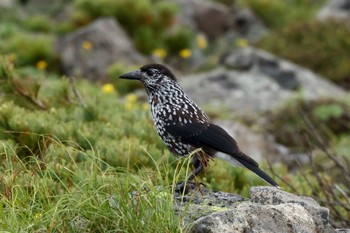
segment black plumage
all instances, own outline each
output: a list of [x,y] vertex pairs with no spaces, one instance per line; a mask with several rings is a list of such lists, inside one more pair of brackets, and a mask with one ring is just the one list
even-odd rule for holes
[[[225,160],[232,164],[244,166],[255,173],[271,185],[278,186],[274,180],[259,168],[258,163],[241,151],[236,142],[224,129],[212,123],[204,111],[186,95],[178,83],[176,77],[169,69],[162,65],[158,64],[151,64],[141,67],[139,70],[119,76],[124,79],[134,79],[142,82],[148,95],[152,116],[158,133],[171,152],[178,156],[187,156],[200,147],[204,153],[198,152],[193,158],[192,162],[194,166],[194,170],[188,178],[189,181],[202,171],[203,167],[207,165],[208,160],[217,157]],[[186,186],[182,183],[177,186],[177,190],[181,190]]]

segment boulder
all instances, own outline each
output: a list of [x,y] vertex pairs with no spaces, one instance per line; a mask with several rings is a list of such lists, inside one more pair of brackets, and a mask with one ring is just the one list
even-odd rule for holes
[[321,232],[324,229],[328,227],[329,223],[329,209],[320,206],[316,201],[311,198],[302,196],[297,196],[293,194],[271,187],[252,187],[250,191],[251,202],[258,203],[264,205],[276,205],[290,203],[296,203],[303,207],[311,216],[315,225],[317,232]]
[[302,206],[293,204],[269,205],[262,205],[251,203],[242,203],[231,210],[215,213],[201,218],[194,222],[191,233],[196,233],[219,232],[223,233],[244,232],[267,232],[272,233],[291,232],[301,232],[310,233],[315,232],[316,227],[310,215]]
[[240,8],[233,4],[231,7],[229,7],[220,3],[206,0],[174,0],[180,6],[180,10],[176,18],[178,23],[190,27],[195,31],[199,31],[207,36],[211,40],[218,38],[223,35],[228,34],[227,40],[232,44],[232,40],[239,38],[246,38],[249,40],[254,41],[266,33],[266,28],[262,22],[254,15],[252,11],[247,8]]
[[175,212],[181,216],[185,216],[184,220],[186,224],[189,224],[195,220],[201,217],[209,215],[213,213],[229,210],[231,208],[232,208],[238,203],[249,200],[239,195],[217,191],[211,191],[203,187],[198,191],[194,191],[187,195],[183,196],[179,193],[174,193]]
[[201,191],[193,191],[185,196],[175,194],[174,201],[177,212],[181,214],[185,214],[184,225],[192,224],[191,232],[196,233],[223,232],[274,232],[278,233],[283,232],[303,232],[307,233],[318,232],[341,232],[334,229],[328,222],[329,216],[329,210],[318,205],[313,199],[306,197],[301,197],[278,189],[274,187],[252,187],[250,193],[250,200],[237,195],[221,192],[215,192],[202,188]]
[[201,4],[197,5],[194,18],[195,21],[199,30],[207,35],[209,39],[214,39],[228,31],[231,26],[232,22],[230,19],[230,13],[228,9],[224,6],[218,3],[212,2],[205,4]]
[[256,41],[268,32],[266,27],[261,20],[256,17],[252,11],[248,8],[238,8],[233,10],[232,15],[233,19],[232,28],[229,32],[227,38],[230,41],[227,43],[232,43],[232,39],[233,40],[241,38],[245,38],[250,41],[252,42]]
[[176,18],[179,23],[190,27],[195,30],[198,30],[202,32],[211,39],[213,39],[226,32],[230,28],[232,21],[230,17],[230,12],[228,8],[223,5],[219,3],[205,0],[174,0],[180,6],[180,10]]
[[130,39],[118,23],[118,22],[110,18],[101,18],[83,28],[78,29],[78,30],[59,39],[56,46],[57,51],[63,64],[65,74],[83,77],[90,80],[102,80],[106,79],[108,66],[115,62],[121,62],[127,64],[140,63],[140,64],[145,62],[145,58],[136,51]]
[[200,105],[209,105],[224,108],[241,115],[249,115],[268,110],[274,109],[283,103],[296,97],[301,97],[307,100],[312,100],[321,98],[343,96],[345,95],[345,91],[341,88],[331,83],[322,77],[306,69],[261,50],[254,48],[248,47],[238,49],[228,53],[223,56],[220,62],[221,66],[209,72],[201,73],[184,77],[179,81],[188,95],[196,102]]

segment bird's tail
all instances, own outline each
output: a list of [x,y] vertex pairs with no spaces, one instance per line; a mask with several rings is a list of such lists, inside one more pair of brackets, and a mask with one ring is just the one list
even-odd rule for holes
[[278,184],[267,174],[257,166],[254,164],[252,164],[244,160],[237,160],[244,166],[256,174],[264,180],[271,185],[279,188]]
[[240,154],[237,154],[231,155],[220,153],[217,154],[216,157],[226,160],[228,162],[233,165],[243,166],[247,168],[256,174],[269,184],[278,188],[279,188],[278,184],[267,174],[262,170],[259,167],[258,163],[257,163],[252,159],[246,155],[242,152],[236,152]]

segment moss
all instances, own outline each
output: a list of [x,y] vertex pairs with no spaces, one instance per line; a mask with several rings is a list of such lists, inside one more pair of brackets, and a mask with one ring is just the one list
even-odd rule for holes
[[211,214],[216,212],[220,212],[230,210],[230,208],[215,206],[210,206],[204,203],[201,203],[200,205],[192,203],[191,202],[186,211],[186,215],[191,216],[191,218],[193,221],[205,216],[207,216]]
[[49,65],[53,65],[57,60],[54,50],[54,36],[47,34],[30,34],[22,32],[17,32],[2,41],[0,48],[3,54],[15,54],[14,58],[17,66],[26,66],[28,65],[35,66],[37,62],[42,60],[46,61]]

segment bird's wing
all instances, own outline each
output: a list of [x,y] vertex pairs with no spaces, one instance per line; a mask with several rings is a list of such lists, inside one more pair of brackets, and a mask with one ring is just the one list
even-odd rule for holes
[[235,140],[223,129],[215,124],[196,123],[180,124],[178,123],[166,125],[166,131],[175,137],[181,137],[182,141],[186,142],[194,146],[210,149],[228,154],[238,158],[238,160],[243,160],[255,166],[259,165],[252,159],[243,153],[240,153],[240,151]]
[[[278,187],[278,185],[272,178],[259,168],[259,166],[257,162],[242,152],[240,150],[236,142],[225,130],[218,126],[214,124],[195,123],[183,124],[178,124],[170,124],[166,126],[166,130],[175,137],[181,137],[181,140],[192,145],[197,147],[201,147],[205,150],[207,149],[222,152],[229,155],[235,160],[255,173],[267,182],[272,185]],[[223,158],[229,162],[233,160],[231,159]]]
[[187,124],[176,122],[170,122],[172,123],[165,124],[165,129],[168,133],[177,138],[177,137],[181,137],[182,139],[187,138],[196,137],[194,136],[199,135],[202,133],[206,131],[209,125],[208,123],[197,122],[193,123],[185,123]]

